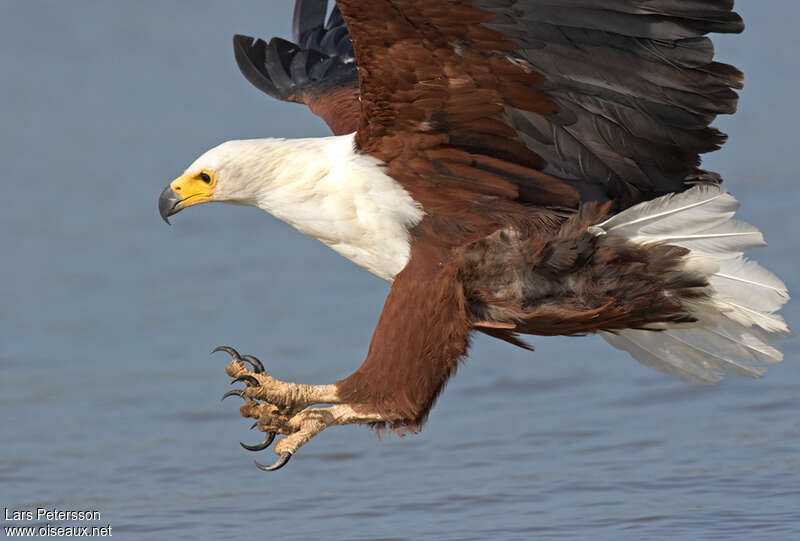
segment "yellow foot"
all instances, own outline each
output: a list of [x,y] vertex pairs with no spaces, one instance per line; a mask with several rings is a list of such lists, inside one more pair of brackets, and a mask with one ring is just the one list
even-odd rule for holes
[[[274,451],[279,455],[278,460],[269,467],[256,462],[256,466],[265,471],[272,471],[283,467],[300,447],[328,426],[362,423],[375,423],[388,421],[378,414],[365,412],[365,408],[339,402],[335,385],[304,385],[279,381],[268,374],[258,359],[249,355],[242,356],[233,348],[222,346],[213,351],[224,351],[233,357],[225,372],[234,379],[231,383],[244,382],[247,386],[243,389],[235,389],[224,394],[223,399],[233,395],[241,397],[245,402],[240,408],[240,415],[258,420],[253,426],[266,434],[263,442],[253,445],[241,444],[246,450],[259,451],[269,448],[277,434],[283,434],[287,436],[276,443]],[[328,408],[308,407],[320,403],[339,404]]]

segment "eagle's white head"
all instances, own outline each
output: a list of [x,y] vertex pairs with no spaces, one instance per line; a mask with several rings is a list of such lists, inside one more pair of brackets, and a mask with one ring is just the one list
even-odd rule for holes
[[164,220],[187,207],[206,202],[224,202],[236,204],[257,206],[259,201],[281,175],[279,171],[283,155],[287,153],[286,141],[282,139],[253,139],[249,140],[234,140],[223,143],[209,150],[199,157],[185,170],[181,176],[171,182],[162,193],[159,202],[159,211]]

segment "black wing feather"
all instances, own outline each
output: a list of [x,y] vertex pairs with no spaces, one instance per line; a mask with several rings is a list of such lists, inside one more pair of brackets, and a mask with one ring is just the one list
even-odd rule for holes
[[327,9],[327,1],[307,1],[300,0],[295,3],[292,22],[292,37],[295,42],[302,47],[308,48],[309,46],[305,41],[306,37],[324,26]]
[[733,67],[713,61],[714,47],[706,33],[743,31],[742,19],[731,11],[733,2],[726,0],[477,0],[473,4],[495,14],[497,19],[487,25],[517,44],[516,60],[545,75],[548,80],[541,86],[561,108],[556,116],[543,116],[526,111],[508,110],[509,121],[529,148],[549,162],[545,171],[564,179],[592,199],[614,199],[619,209],[672,191],[680,191],[695,182],[719,182],[719,176],[699,169],[699,154],[715,150],[725,141],[725,135],[710,126],[716,115],[734,113],[739,98],[732,88],[741,88],[742,74]]
[[242,35],[234,36],[234,49],[236,61],[243,75],[257,88],[277,99],[305,103],[309,103],[325,93],[338,88],[357,87],[358,78],[351,41],[338,8],[334,8],[326,24],[325,19],[327,0],[296,0],[293,20],[293,43],[280,38],[274,38],[269,42]]

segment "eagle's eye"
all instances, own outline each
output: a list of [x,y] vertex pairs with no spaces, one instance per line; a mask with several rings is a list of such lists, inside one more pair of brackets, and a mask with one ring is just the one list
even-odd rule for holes
[[211,178],[207,173],[203,172],[202,171],[199,175],[199,178],[204,182],[208,184],[211,182]]

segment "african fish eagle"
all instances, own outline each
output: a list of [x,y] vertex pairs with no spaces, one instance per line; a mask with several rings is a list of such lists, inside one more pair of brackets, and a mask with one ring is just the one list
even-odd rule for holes
[[719,148],[726,136],[709,125],[719,113],[734,113],[743,75],[733,66],[715,62],[709,32],[738,33],[744,27],[730,0],[340,0],[326,22],[326,0],[296,0],[293,27],[295,43],[275,38],[268,43],[245,36],[234,36],[235,59],[247,80],[277,99],[304,103],[327,122],[335,136],[298,140],[266,139],[228,141],[204,153],[162,192],[158,207],[164,220],[188,206],[214,201],[256,206],[280,218],[392,284],[363,364],[350,376],[327,386],[282,382],[269,375],[258,360],[222,346],[233,358],[225,371],[247,387],[230,392],[244,398],[241,415],[254,418],[266,439],[246,449],[264,450],[278,433],[286,435],[273,446],[279,460],[262,470],[278,469],[317,433],[331,425],[366,424],[413,432],[421,428],[438,395],[467,351],[473,330],[527,348],[519,335],[581,335],[594,332],[643,363],[682,379],[713,383],[725,373],[754,377],[783,357],[771,342],[790,331],[777,311],[789,296],[781,280],[742,254],[764,241],[754,226],[732,220],[738,202],[719,186],[719,174],[699,169],[699,155]]

